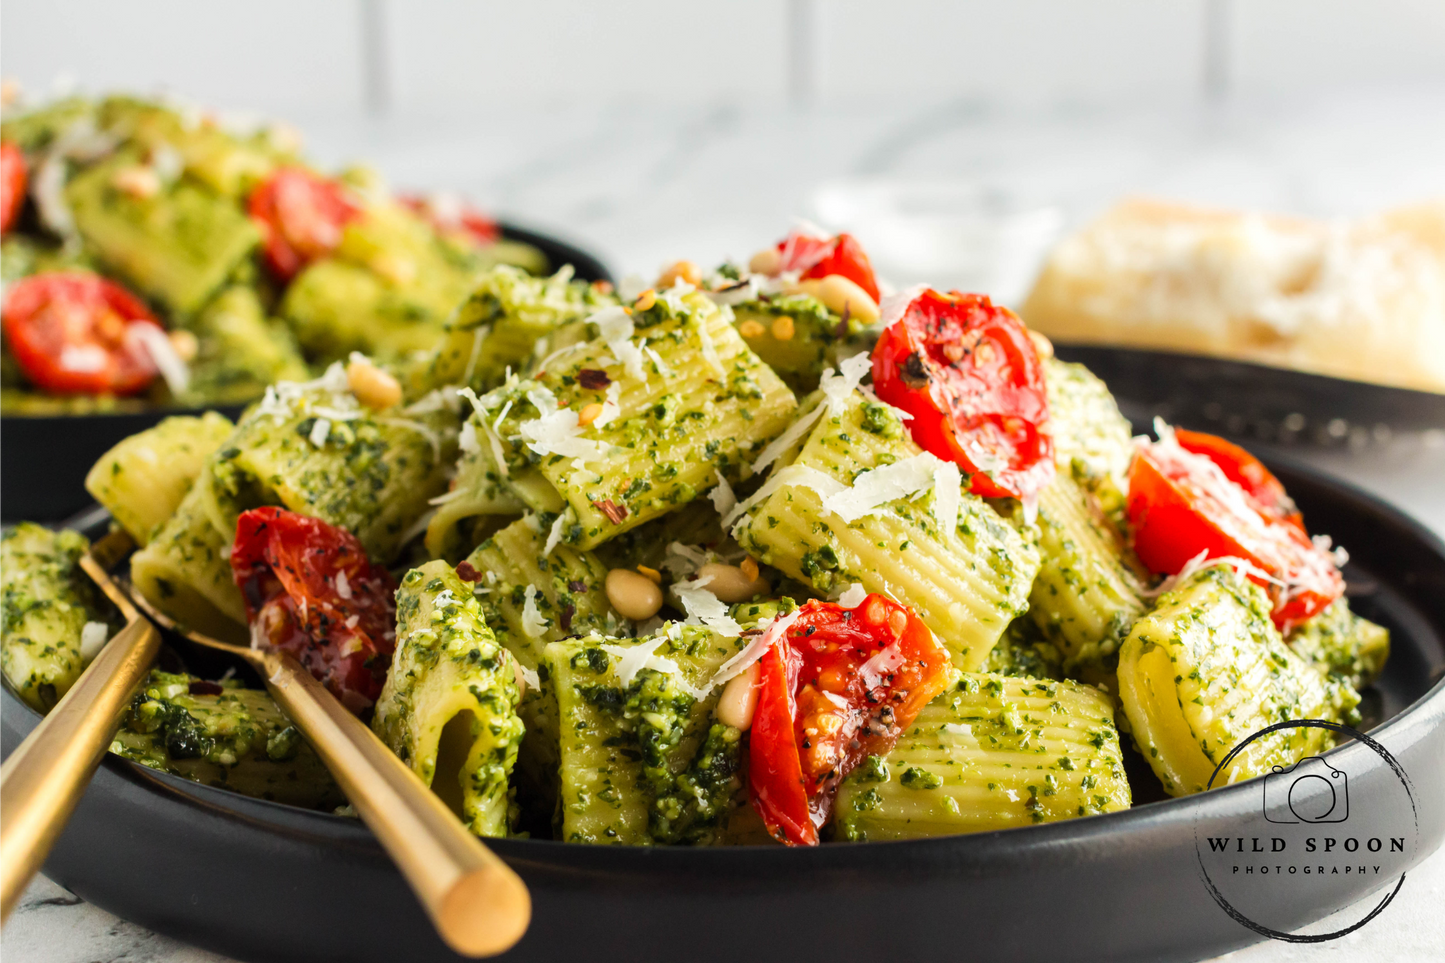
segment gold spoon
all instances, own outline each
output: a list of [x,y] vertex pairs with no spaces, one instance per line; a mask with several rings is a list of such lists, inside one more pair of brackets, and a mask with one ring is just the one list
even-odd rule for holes
[[270,694],[307,738],[351,802],[400,869],[445,942],[458,953],[469,956],[491,956],[512,948],[528,929],[531,912],[530,894],[520,877],[464,827],[454,814],[371,730],[341,704],[289,654],[234,645],[179,627],[129,586],[132,600],[157,623],[182,634],[195,643],[242,658],[262,677]]

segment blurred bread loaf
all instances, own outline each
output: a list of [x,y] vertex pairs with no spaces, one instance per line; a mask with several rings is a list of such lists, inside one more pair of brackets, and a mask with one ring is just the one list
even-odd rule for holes
[[1328,222],[1201,209],[1147,200],[1126,200],[1053,251],[1021,312],[1028,325],[1061,342],[1101,343],[1212,355],[1352,379],[1445,393],[1445,199],[1354,222]]

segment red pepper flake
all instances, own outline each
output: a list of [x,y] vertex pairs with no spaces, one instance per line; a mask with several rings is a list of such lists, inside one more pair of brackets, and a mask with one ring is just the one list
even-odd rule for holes
[[605,371],[596,369],[584,369],[579,370],[577,377],[578,382],[582,388],[589,390],[603,390],[611,384],[611,380]]
[[468,582],[479,582],[484,575],[478,570],[467,560],[462,560],[456,567],[456,572],[459,578]]
[[213,682],[200,680],[196,680],[189,683],[188,689],[189,695],[219,695],[224,692],[224,688],[220,684]]
[[571,580],[568,584],[569,590],[575,593],[585,591],[587,587],[585,582],[578,580]]
[[615,524],[620,524],[628,517],[628,509],[624,506],[619,506],[610,499],[605,499],[599,502],[593,502],[592,505],[604,514]]
[[559,616],[559,622],[563,630],[568,633],[572,632],[572,619],[575,612],[575,606],[571,604],[567,604],[562,609]]

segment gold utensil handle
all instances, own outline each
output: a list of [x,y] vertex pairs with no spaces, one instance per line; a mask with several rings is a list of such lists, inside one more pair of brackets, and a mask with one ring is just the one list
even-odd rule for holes
[[496,955],[512,947],[525,933],[531,917],[530,894],[521,878],[465,828],[454,813],[364,724],[340,704],[310,673],[288,655],[256,652],[272,696],[306,735],[353,805],[399,867],[446,942],[454,951],[471,957]]
[[160,637],[152,623],[138,616],[114,636],[61,700],[0,768],[0,920],[7,918],[32,876],[39,868],[77,804],[91,776],[116,733],[124,709],[147,674],[159,650]]

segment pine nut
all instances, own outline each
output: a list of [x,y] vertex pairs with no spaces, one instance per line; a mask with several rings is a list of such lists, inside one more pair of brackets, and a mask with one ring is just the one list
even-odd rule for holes
[[766,580],[759,578],[748,578],[740,567],[714,562],[703,565],[696,574],[700,578],[711,576],[712,580],[704,587],[721,601],[730,604],[746,601],[757,595],[766,593],[771,589]]
[[643,621],[657,614],[662,605],[663,595],[661,587],[645,576],[633,571],[618,568],[610,570],[605,580],[605,592],[610,603],[619,614],[634,621]]
[[190,363],[198,355],[199,343],[196,335],[189,331],[179,329],[168,332],[168,338],[177,356],[184,362]]
[[780,315],[771,323],[771,332],[774,338],[781,341],[791,340],[795,334],[795,324],[791,316],[785,315]]
[[1054,348],[1050,340],[1044,335],[1032,329],[1027,329],[1027,332],[1040,358],[1045,359],[1054,357]]
[[881,315],[878,305],[862,288],[849,278],[835,274],[824,277],[820,283],[819,298],[833,313],[867,324],[877,321]]
[[719,699],[716,710],[716,718],[721,723],[746,732],[751,726],[758,701],[758,683],[760,675],[760,665],[755,662],[744,671],[727,682]]
[[750,339],[761,337],[767,330],[759,321],[752,319],[741,322],[738,329],[740,335],[746,339]]
[[146,166],[135,166],[122,169],[113,176],[112,183],[115,188],[135,198],[144,199],[153,197],[160,192],[161,186],[159,175],[153,168]]
[[646,311],[651,309],[656,303],[657,297],[655,289],[650,288],[641,293],[635,301],[633,306],[636,311]]
[[662,580],[661,572],[645,565],[639,564],[636,570],[654,583],[660,585]]
[[701,272],[697,264],[688,260],[680,260],[668,267],[659,277],[655,287],[659,289],[671,288],[680,280],[695,287],[700,284],[702,279]]
[[364,359],[356,358],[349,363],[347,369],[348,384],[352,392],[363,405],[377,411],[384,410],[394,406],[402,401],[402,390],[398,382],[392,375]]
[[579,412],[578,421],[579,426],[584,427],[590,426],[601,414],[603,410],[603,404],[593,402],[583,407]]
[[752,256],[749,262],[749,270],[753,273],[773,276],[781,272],[782,260],[780,252],[775,248],[770,248],[760,250]]

